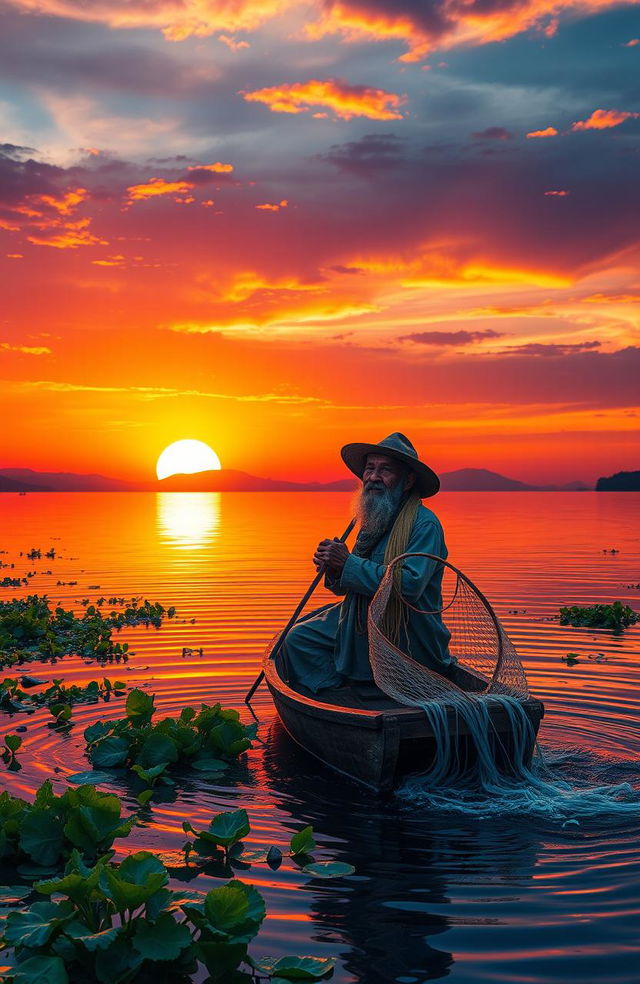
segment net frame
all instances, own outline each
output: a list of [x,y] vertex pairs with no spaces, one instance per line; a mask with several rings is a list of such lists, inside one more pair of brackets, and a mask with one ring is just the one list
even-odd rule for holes
[[[488,619],[493,631],[495,646],[495,660],[491,672],[467,665],[463,660],[453,659],[456,665],[486,685],[474,697],[502,694],[510,694],[521,699],[529,696],[525,673],[518,655],[492,606],[484,594],[465,573],[442,557],[426,552],[407,552],[391,560],[376,593],[369,606],[368,616],[369,650],[371,667],[378,687],[401,702],[421,706],[424,701],[441,700],[452,695],[469,697],[469,691],[439,672],[417,661],[388,638],[381,627],[388,604],[394,592],[403,605],[422,615],[441,615],[452,607],[460,596],[461,584],[479,610],[475,621],[480,622],[479,614]],[[413,557],[422,557],[436,562],[455,574],[456,580],[451,599],[436,610],[422,610],[404,598],[397,587],[396,566]],[[391,679],[387,670],[392,660],[403,669],[407,678],[403,690],[398,676]],[[474,628],[472,619],[468,637],[473,638]],[[482,636],[481,627],[476,634]],[[382,652],[386,659],[379,658]]]

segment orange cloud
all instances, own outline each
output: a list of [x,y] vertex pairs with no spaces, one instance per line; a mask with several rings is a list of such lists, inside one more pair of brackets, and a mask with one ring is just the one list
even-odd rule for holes
[[249,42],[245,41],[239,41],[236,39],[227,35],[222,34],[218,36],[218,40],[226,45],[231,51],[236,52],[239,50],[249,48],[250,46]]
[[207,0],[154,0],[153,4],[145,0],[94,0],[89,4],[78,4],[76,0],[12,0],[14,6],[27,13],[36,13],[67,18],[92,23],[102,23],[116,29],[153,28],[160,29],[168,40],[180,41],[192,36],[205,37],[220,31],[232,33],[252,30],[291,7],[295,0]]
[[216,162],[212,164],[201,164],[193,166],[189,166],[186,170],[193,171],[200,171],[204,170],[216,173],[231,173],[234,169],[233,165],[219,162]]
[[634,38],[623,44],[623,46],[628,47],[634,47],[640,44],[640,39],[636,38]]
[[0,222],[0,226],[11,232],[26,232],[28,241],[36,245],[48,246],[59,249],[71,248],[75,249],[81,246],[108,245],[107,241],[90,232],[91,219],[87,217],[81,219],[71,220],[76,209],[88,199],[88,190],[80,187],[57,195],[49,194],[33,194],[26,196],[25,200],[9,209],[13,217],[12,221]]
[[259,210],[277,211],[288,206],[288,200],[285,199],[276,204],[270,203],[259,204],[254,207]]
[[558,135],[558,130],[551,126],[544,129],[532,131],[526,134],[526,138],[546,138],[553,137]]
[[569,191],[565,190],[549,190],[544,192],[544,196],[550,196],[565,197],[569,195]]
[[108,241],[93,234],[89,231],[90,221],[89,217],[73,222],[66,223],[60,227],[55,225],[43,226],[45,230],[44,234],[32,234],[27,236],[28,241],[34,244],[52,247],[58,249],[75,249],[82,246],[108,245]]
[[402,41],[409,48],[398,60],[402,62],[413,62],[423,59],[434,50],[491,43],[505,40],[534,27],[549,37],[556,33],[562,12],[585,15],[616,6],[615,0],[516,0],[510,3],[476,4],[461,0],[437,0],[433,3],[415,3],[408,0],[324,0],[319,18],[306,27],[306,35],[314,40],[333,34],[341,35],[345,42],[380,41]]
[[587,120],[574,122],[571,127],[571,131],[581,131],[593,129],[598,130],[613,128],[620,125],[629,119],[636,119],[640,118],[640,113],[636,112],[627,112],[623,111],[596,109]]
[[130,201],[146,200],[153,197],[171,194],[184,194],[192,191],[194,186],[191,182],[183,181],[166,181],[161,178],[153,178],[148,182],[131,186],[127,189]]
[[264,103],[271,111],[295,114],[308,112],[310,107],[324,106],[332,110],[338,118],[346,120],[358,117],[380,120],[402,119],[403,115],[398,108],[406,102],[406,96],[400,95],[364,85],[352,85],[344,81],[335,79],[321,80],[312,79],[304,83],[287,84],[241,93],[246,101]]
[[5,351],[17,352],[22,354],[35,355],[40,355],[51,354],[51,349],[43,346],[39,347],[15,345],[5,342],[0,342],[0,350]]

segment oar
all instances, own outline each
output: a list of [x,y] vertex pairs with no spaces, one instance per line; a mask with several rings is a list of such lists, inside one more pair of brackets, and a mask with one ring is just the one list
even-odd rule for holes
[[[325,574],[326,568],[322,566],[294,612],[281,634],[270,655],[271,660],[276,658],[282,646],[289,631],[296,621],[313,593]],[[245,701],[251,711],[250,702],[256,691],[264,679],[265,674],[262,670],[245,697]],[[356,524],[356,517],[350,523],[339,540],[339,542],[345,542]]]

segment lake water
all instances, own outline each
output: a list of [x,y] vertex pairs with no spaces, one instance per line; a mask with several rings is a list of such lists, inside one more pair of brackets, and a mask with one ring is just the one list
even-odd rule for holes
[[[178,783],[174,802],[152,803],[150,825],[135,830],[118,852],[147,848],[168,856],[183,844],[182,820],[201,828],[219,810],[246,807],[252,822],[251,845],[287,844],[292,832],[311,822],[322,856],[352,862],[355,876],[321,883],[285,864],[276,874],[260,865],[240,876],[255,883],[267,900],[268,917],[251,951],[256,955],[309,954],[338,957],[335,982],[416,984],[446,976],[457,984],[493,981],[551,984],[571,980],[636,984],[639,978],[640,790],[639,734],[640,624],[621,634],[559,626],[559,606],[620,600],[640,610],[640,496],[633,493],[443,493],[432,501],[445,527],[451,562],[462,569],[490,599],[524,661],[531,689],[547,706],[539,738],[551,777],[573,789],[563,804],[536,801],[529,812],[438,807],[425,790],[410,784],[385,801],[331,774],[291,746],[278,725],[268,693],[263,687],[254,699],[262,740],[222,786],[191,776]],[[158,630],[128,629],[119,635],[135,653],[127,665],[105,672],[155,692],[160,713],[215,700],[238,707],[259,670],[263,646],[286,621],[315,573],[309,559],[319,538],[341,534],[350,517],[350,496],[343,494],[0,494],[0,545],[3,576],[37,571],[27,588],[77,610],[80,598],[139,596],[177,607],[178,616]],[[76,707],[74,728],[64,738],[47,729],[48,711],[1,722],[5,732],[26,723],[21,773],[0,772],[1,785],[26,798],[49,776],[61,793],[66,775],[86,769],[82,728],[122,705]],[[79,683],[104,675],[98,666],[66,658],[55,666],[25,666],[26,671]],[[23,555],[32,548],[56,548],[57,558],[30,561]],[[124,783],[114,788],[132,810],[138,805]],[[584,796],[594,787],[605,787],[604,794],[586,809]],[[191,886],[209,890],[217,881],[201,875]],[[0,601],[27,593],[2,587]],[[334,598],[319,589],[316,606]],[[184,655],[182,649],[203,650],[203,655]]]

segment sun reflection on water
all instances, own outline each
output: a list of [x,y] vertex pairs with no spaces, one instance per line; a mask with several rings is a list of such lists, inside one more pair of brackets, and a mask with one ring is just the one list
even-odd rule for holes
[[158,535],[162,541],[178,549],[200,549],[211,544],[218,537],[220,530],[220,493],[212,492],[162,492],[156,494]]

